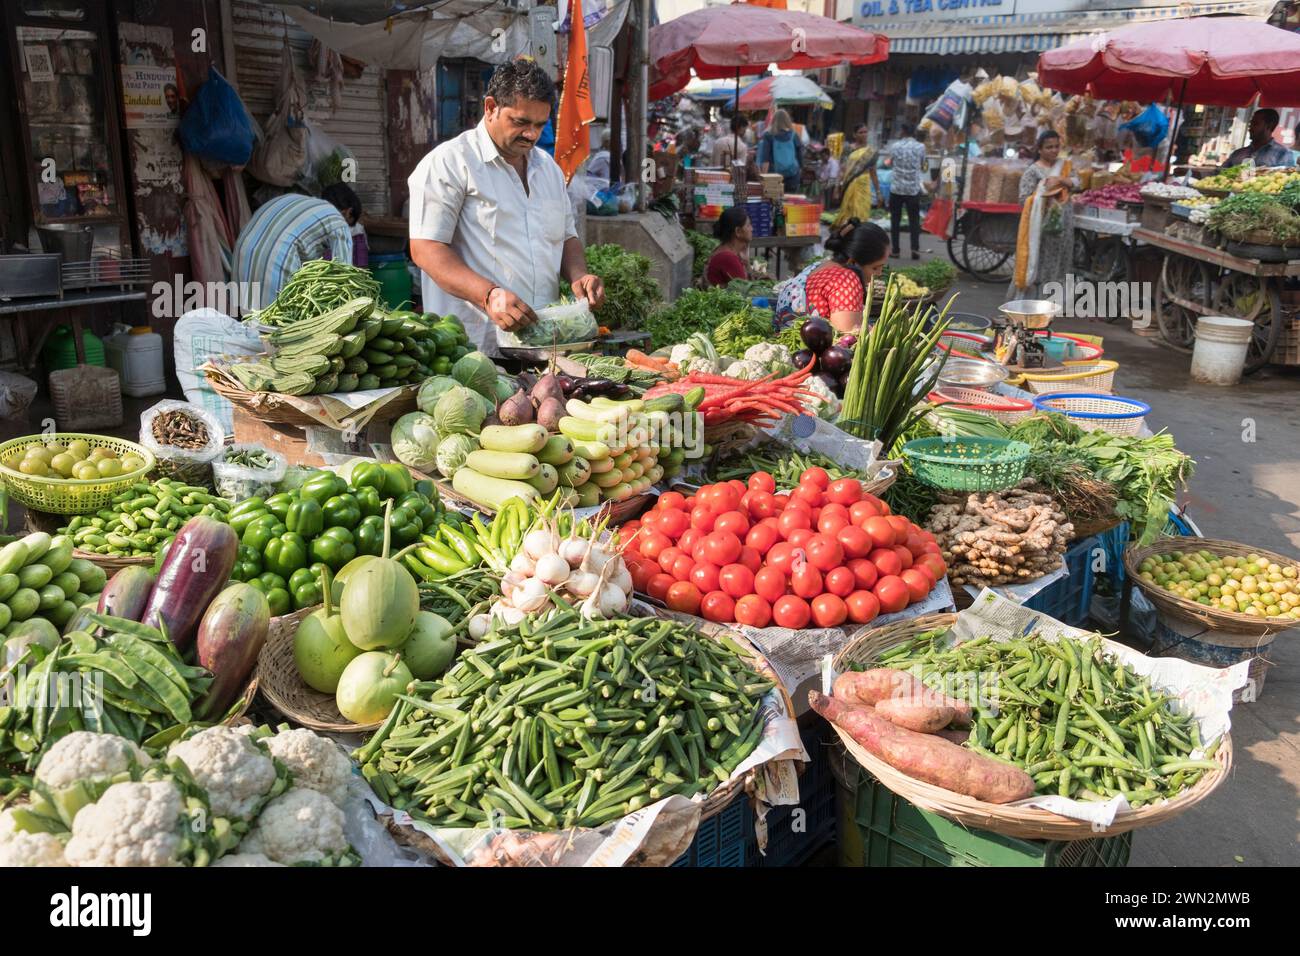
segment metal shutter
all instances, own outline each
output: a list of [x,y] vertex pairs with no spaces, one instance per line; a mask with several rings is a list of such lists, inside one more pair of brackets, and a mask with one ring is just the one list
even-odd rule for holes
[[351,184],[368,212],[381,215],[389,213],[389,180],[383,69],[369,64],[358,80],[344,80],[341,109],[332,109],[328,84],[314,82],[307,70],[306,59],[312,37],[278,10],[242,0],[232,2],[233,38],[237,76],[232,78],[248,110],[262,124],[272,113],[286,29],[297,65],[308,85],[309,121],[352,152],[358,161],[357,182]]

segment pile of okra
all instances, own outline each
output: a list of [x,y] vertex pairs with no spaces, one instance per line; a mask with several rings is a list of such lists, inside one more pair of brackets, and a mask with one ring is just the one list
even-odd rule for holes
[[735,642],[711,640],[683,623],[653,618],[586,621],[568,607],[546,621],[490,633],[484,641],[465,652],[440,680],[414,683],[370,741],[356,753],[364,775],[381,798],[436,825],[544,829],[599,826],[667,796],[704,794],[724,782],[757,745],[764,727],[762,697],[775,685],[750,668]]
[[1107,800],[1120,793],[1134,807],[1174,796],[1220,766],[1212,759],[1222,738],[1204,746],[1196,719],[1169,706],[1176,698],[1153,689],[1148,679],[1134,673],[1104,649],[1099,637],[1085,642],[1067,638],[1051,643],[1036,635],[999,643],[985,636],[950,646],[944,630],[922,634],[884,653],[876,665],[908,670],[931,685],[943,685],[950,694],[971,701],[976,718],[966,747],[1020,766],[1034,779],[1038,792],[1085,800]]

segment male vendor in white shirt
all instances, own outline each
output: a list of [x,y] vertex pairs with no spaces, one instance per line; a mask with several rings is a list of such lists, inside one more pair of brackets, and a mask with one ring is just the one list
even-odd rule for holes
[[411,256],[423,272],[423,306],[426,311],[460,316],[473,346],[495,355],[495,327],[514,332],[536,320],[534,309],[546,307],[558,298],[560,277],[571,283],[575,297],[588,299],[594,309],[604,301],[603,281],[588,272],[562,171],[550,155],[535,147],[550,116],[556,90],[551,79],[535,61],[521,59],[498,67],[488,84],[481,123],[431,151],[409,176]]

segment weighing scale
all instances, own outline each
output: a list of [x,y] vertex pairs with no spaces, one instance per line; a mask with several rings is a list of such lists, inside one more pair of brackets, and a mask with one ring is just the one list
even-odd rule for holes
[[1000,364],[1020,370],[1042,369],[1058,367],[1062,364],[1048,357],[1045,342],[1052,336],[1049,330],[1046,336],[1034,335],[1035,331],[1048,329],[1059,310],[1057,304],[1049,300],[1013,300],[998,307],[1003,317],[1003,322],[995,322],[995,333],[994,355]]

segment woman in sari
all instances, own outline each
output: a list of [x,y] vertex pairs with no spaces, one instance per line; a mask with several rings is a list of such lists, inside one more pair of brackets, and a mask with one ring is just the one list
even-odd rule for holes
[[1025,171],[1020,182],[1019,194],[1023,207],[1019,225],[1014,273],[1008,294],[1012,299],[1040,297],[1042,288],[1047,283],[1062,282],[1071,267],[1074,241],[1072,208],[1069,198],[1070,192],[1079,188],[1078,178],[1074,176],[1070,160],[1061,155],[1061,138],[1054,130],[1046,130],[1038,137],[1036,159]]
[[840,208],[832,228],[838,228],[851,218],[864,222],[870,221],[873,202],[873,196],[878,197],[882,195],[876,172],[877,149],[867,144],[867,128],[864,123],[856,128],[851,149],[842,171],[840,180],[842,195]]

